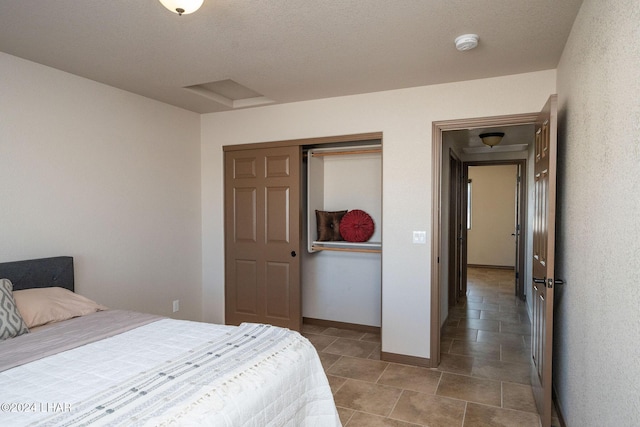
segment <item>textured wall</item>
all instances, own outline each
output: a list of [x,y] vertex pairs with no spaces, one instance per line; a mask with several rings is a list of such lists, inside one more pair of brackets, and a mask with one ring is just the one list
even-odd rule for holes
[[576,20],[558,68],[558,89],[560,106],[559,205],[557,276],[568,283],[557,291],[554,380],[563,413],[569,426],[640,426],[640,218],[640,78],[640,2],[636,0],[586,0]]

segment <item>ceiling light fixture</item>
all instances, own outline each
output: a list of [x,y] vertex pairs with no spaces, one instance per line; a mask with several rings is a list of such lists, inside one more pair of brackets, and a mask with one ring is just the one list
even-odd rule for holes
[[505,134],[502,132],[490,132],[488,133],[484,133],[479,135],[479,136],[484,144],[490,147],[493,147],[499,144],[502,140]]
[[179,15],[188,14],[192,13],[198,10],[202,5],[204,0],[159,0],[166,8],[175,13]]
[[473,49],[477,47],[479,38],[477,34],[467,34],[459,36],[455,39],[455,45],[458,51],[465,51]]

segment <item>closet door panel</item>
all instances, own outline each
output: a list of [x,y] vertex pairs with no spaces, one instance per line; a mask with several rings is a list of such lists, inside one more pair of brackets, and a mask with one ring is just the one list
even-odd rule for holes
[[257,165],[256,164],[257,158],[253,156],[234,159],[233,164],[233,171],[232,171],[234,179],[251,178],[255,178],[256,176]]
[[246,242],[255,243],[257,239],[257,208],[256,203],[257,201],[256,188],[234,188],[233,202],[234,206],[233,211],[234,216],[233,229],[233,233],[235,242]]
[[235,284],[234,288],[235,292],[235,302],[237,312],[252,315],[257,315],[258,302],[257,273],[257,266],[255,260],[236,260],[235,267]]
[[289,302],[290,298],[289,292],[291,285],[289,280],[290,274],[289,263],[268,262],[266,266],[266,280],[267,284],[266,303],[266,313],[268,317],[276,317],[284,319],[288,318],[290,310]]
[[300,241],[300,147],[280,147],[272,148],[232,151],[225,152],[225,308],[226,324],[237,324],[248,321],[273,324],[297,330],[301,329],[301,305],[299,251]]
[[266,178],[285,177],[289,177],[291,173],[290,167],[290,163],[291,159],[288,155],[269,155],[265,158],[266,170]]
[[267,243],[289,243],[290,239],[290,222],[289,220],[291,215],[289,203],[290,195],[289,187],[271,187],[266,189],[265,197],[266,201],[265,215],[266,217],[266,237]]

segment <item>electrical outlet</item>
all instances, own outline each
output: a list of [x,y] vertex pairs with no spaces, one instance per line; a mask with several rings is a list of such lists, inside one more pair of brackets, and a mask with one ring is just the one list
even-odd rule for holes
[[416,244],[426,244],[426,231],[413,231],[413,243]]
[[174,313],[179,311],[179,300],[174,300],[173,303],[173,311]]

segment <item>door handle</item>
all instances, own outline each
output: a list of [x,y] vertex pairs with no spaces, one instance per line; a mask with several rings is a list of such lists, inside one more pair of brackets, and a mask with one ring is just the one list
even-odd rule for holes
[[555,279],[549,278],[547,282],[548,282],[547,285],[548,288],[553,288],[554,285],[564,285],[565,282],[563,280],[559,279]]
[[295,251],[291,251],[291,257],[296,257],[296,255],[297,255]]
[[546,284],[546,280],[545,279],[541,279],[534,277],[533,280],[534,283],[541,284]]

